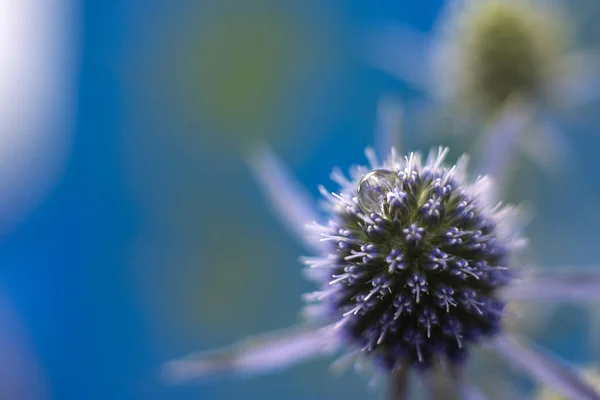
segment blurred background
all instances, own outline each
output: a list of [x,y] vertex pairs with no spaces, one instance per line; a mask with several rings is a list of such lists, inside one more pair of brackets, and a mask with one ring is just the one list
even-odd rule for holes
[[[247,336],[297,323],[302,305],[301,294],[314,289],[303,279],[298,258],[307,251],[289,236],[269,208],[245,161],[249,148],[267,141],[317,199],[319,183],[334,188],[327,178],[332,167],[364,163],[363,148],[372,144],[380,98],[392,98],[403,106],[403,150],[427,149],[432,145],[451,145],[453,157],[467,150],[478,160],[476,144],[489,123],[456,113],[447,96],[436,94],[437,73],[445,64],[429,64],[429,50],[447,39],[439,26],[452,0],[395,1],[239,0],[170,1],[0,0],[0,299],[0,399],[365,399],[375,394],[350,372],[338,378],[328,372],[329,359],[258,378],[168,388],[159,381],[159,366],[166,361],[193,351],[222,346]],[[556,108],[530,97],[547,135],[533,136],[509,162],[503,191],[508,199],[525,201],[534,218],[527,231],[531,239],[529,259],[542,268],[597,265],[598,228],[600,224],[599,111],[596,49],[600,49],[600,4],[591,0],[574,0],[564,7],[576,60],[574,102]],[[600,353],[594,339],[600,331],[600,313],[597,308],[565,306],[546,316],[543,330],[521,326],[535,339],[578,366],[592,366]],[[526,394],[535,389],[531,382],[517,379],[512,383]]]

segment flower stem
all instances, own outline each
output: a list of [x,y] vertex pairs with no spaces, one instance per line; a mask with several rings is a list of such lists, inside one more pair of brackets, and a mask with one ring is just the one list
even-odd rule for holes
[[409,395],[408,390],[408,383],[407,368],[401,368],[394,372],[390,377],[388,389],[387,400],[407,400]]

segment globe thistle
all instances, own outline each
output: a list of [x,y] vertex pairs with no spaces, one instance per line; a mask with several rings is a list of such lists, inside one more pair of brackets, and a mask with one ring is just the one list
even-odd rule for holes
[[325,316],[335,322],[348,345],[376,358],[391,371],[405,364],[426,367],[440,357],[453,363],[463,363],[470,345],[499,331],[504,305],[497,295],[497,290],[511,282],[513,272],[509,268],[510,249],[517,240],[504,225],[511,209],[501,207],[490,208],[485,199],[487,180],[483,178],[471,184],[465,182],[463,161],[451,168],[443,165],[447,150],[442,148],[423,161],[417,152],[403,160],[393,155],[388,162],[354,179],[343,182],[339,194],[331,195],[322,191],[329,200],[331,216],[329,223],[321,228],[321,234],[329,244],[325,256],[306,260],[310,268],[325,269],[322,290],[316,297],[323,306]]
[[517,209],[494,201],[493,183],[486,176],[468,180],[466,156],[453,165],[446,164],[447,149],[439,148],[424,158],[417,152],[401,157],[393,148],[385,161],[380,162],[372,149],[365,151],[370,165],[353,167],[348,177],[335,168],[331,178],[340,186],[335,192],[319,189],[326,199],[323,218],[308,202],[300,186],[293,180],[284,166],[268,149],[262,149],[252,161],[252,165],[275,210],[286,222],[288,227],[314,252],[314,256],[304,258],[306,276],[318,285],[318,291],[306,294],[305,323],[297,327],[243,341],[225,349],[196,354],[166,363],[165,372],[172,383],[224,373],[255,374],[285,367],[304,360],[333,353],[342,353],[341,359],[371,364],[374,374],[388,378],[390,399],[406,399],[409,371],[418,371],[425,381],[441,367],[452,377],[458,391],[466,398],[482,398],[478,390],[467,382],[464,373],[470,348],[483,347],[563,394],[580,399],[600,399],[599,395],[575,372],[533,344],[511,334],[503,326],[505,304],[509,301],[562,299],[573,300],[598,299],[600,277],[575,271],[557,276],[531,275],[519,263],[518,252],[526,243],[519,234]]

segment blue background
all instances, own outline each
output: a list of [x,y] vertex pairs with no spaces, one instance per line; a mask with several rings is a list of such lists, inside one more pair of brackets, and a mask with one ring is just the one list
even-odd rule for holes
[[[362,34],[377,25],[400,21],[424,33],[430,31],[443,1],[400,2],[322,1],[166,1],[149,0],[144,2],[83,1],[77,17],[80,26],[74,140],[65,173],[38,207],[4,236],[0,244],[0,279],[22,319],[49,385],[49,397],[56,399],[360,399],[375,395],[366,389],[366,379],[355,379],[351,372],[338,379],[328,372],[329,359],[251,380],[221,380],[197,386],[167,387],[157,379],[160,363],[189,352],[224,345],[243,337],[296,323],[302,304],[300,294],[313,289],[302,277],[298,257],[305,251],[286,233],[269,209],[243,160],[244,151],[255,138],[267,140],[317,198],[317,185],[328,182],[330,168],[363,162],[363,147],[372,143],[377,102],[382,95],[392,93],[412,101],[422,96],[396,79],[365,64],[357,47]],[[536,210],[536,221],[532,226],[532,252],[545,265],[588,265],[598,260],[595,247],[599,217],[600,175],[596,153],[599,142],[592,110],[585,121],[561,123],[576,153],[567,175],[558,180],[535,172],[536,188],[530,199]],[[574,362],[589,363],[591,356],[585,340],[576,344],[572,337],[550,330],[536,338]],[[222,78],[215,76],[228,61],[247,63],[254,53],[271,70],[266,78],[250,64]],[[268,42],[267,50],[260,50],[262,35],[251,29],[254,23],[271,27],[277,38]],[[569,322],[587,328],[586,312],[577,307]],[[407,148],[419,146],[419,138],[406,131]],[[250,37],[235,27],[250,19]],[[239,103],[231,92],[246,91]],[[584,329],[575,336],[586,339]],[[214,32],[224,35],[223,43]]]

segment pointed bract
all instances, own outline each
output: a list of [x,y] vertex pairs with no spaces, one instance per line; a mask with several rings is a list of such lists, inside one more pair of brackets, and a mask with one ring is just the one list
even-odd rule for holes
[[519,148],[529,160],[538,166],[541,170],[550,175],[556,175],[564,172],[567,168],[568,160],[574,159],[569,142],[566,137],[558,128],[549,116],[545,115],[540,115],[533,125],[517,144]]
[[332,330],[328,328],[295,327],[264,334],[241,341],[226,348],[192,354],[166,363],[163,368],[163,379],[169,384],[178,384],[193,380],[198,380],[226,375],[256,375],[286,368],[307,360],[330,353],[334,349],[335,343],[332,339]]
[[363,39],[361,44],[364,58],[370,65],[407,83],[414,89],[427,92],[433,90],[428,68],[431,64],[430,60],[431,56],[430,51],[432,44],[431,38],[404,25],[389,25],[383,28],[373,29]]
[[509,335],[504,334],[497,337],[492,342],[491,349],[495,350],[498,355],[504,358],[515,367],[530,375],[536,379],[541,383],[572,399],[585,400],[600,400],[600,396],[575,370],[532,343],[527,343]]
[[600,301],[600,274],[598,266],[593,271],[591,267],[586,270],[571,268],[561,267],[559,271],[552,273],[537,273],[513,284],[501,289],[501,297],[507,301],[552,301],[561,302],[570,301],[583,302]]
[[527,125],[531,121],[532,115],[531,108],[526,106],[521,100],[516,100],[506,105],[501,113],[482,136],[479,142],[478,151],[480,162],[476,172],[486,175],[492,176],[495,180],[499,187],[503,187],[505,182],[506,166],[510,164],[513,160],[513,154],[517,146],[520,137],[524,132]]
[[465,376],[464,369],[455,367],[451,369],[450,374],[463,400],[487,400],[487,397],[483,394],[479,388],[473,385],[468,382]]
[[320,220],[318,211],[314,202],[303,186],[295,179],[284,163],[275,156],[269,147],[264,146],[254,150],[248,157],[249,164],[257,180],[274,209],[275,212],[291,234],[308,248],[314,251],[321,251],[320,241],[311,239],[307,225]]
[[487,400],[487,397],[476,387],[465,382],[460,382],[457,384],[463,400]]

